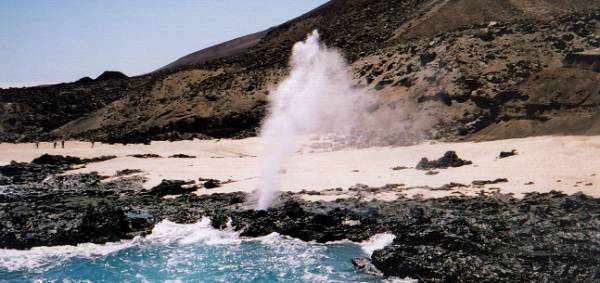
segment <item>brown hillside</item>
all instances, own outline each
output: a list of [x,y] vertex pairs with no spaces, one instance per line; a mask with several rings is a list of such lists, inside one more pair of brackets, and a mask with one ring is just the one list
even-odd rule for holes
[[[600,47],[600,1],[533,0],[529,1],[423,0],[396,1],[390,0],[333,0],[306,14],[264,32],[251,35],[191,54],[152,74],[116,81],[74,83],[43,87],[0,90],[0,130],[2,140],[70,138],[133,142],[155,139],[177,139],[193,137],[242,137],[254,134],[265,112],[265,103],[270,88],[286,75],[291,46],[313,29],[319,29],[325,44],[338,48],[350,63],[358,84],[369,88],[384,99],[377,111],[396,109],[397,120],[426,126],[425,136],[440,139],[487,139],[546,134],[599,134],[597,108],[594,95],[597,73],[583,68],[563,68],[563,61],[570,54]],[[584,103],[578,103],[582,97],[571,89],[591,95]],[[560,95],[550,91],[568,85]],[[559,106],[553,102],[559,96]]]

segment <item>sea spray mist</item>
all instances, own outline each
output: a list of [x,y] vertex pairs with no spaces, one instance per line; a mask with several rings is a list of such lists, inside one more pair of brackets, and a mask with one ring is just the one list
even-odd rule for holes
[[299,136],[348,131],[352,125],[353,113],[357,110],[356,103],[359,92],[354,86],[345,61],[338,51],[327,47],[319,42],[319,34],[317,30],[309,34],[305,41],[296,43],[293,48],[290,64],[291,68],[289,76],[280,83],[269,97],[270,107],[270,112],[260,132],[262,157],[260,176],[258,184],[258,209],[267,209],[275,199],[282,176],[281,172],[289,158],[300,147]]

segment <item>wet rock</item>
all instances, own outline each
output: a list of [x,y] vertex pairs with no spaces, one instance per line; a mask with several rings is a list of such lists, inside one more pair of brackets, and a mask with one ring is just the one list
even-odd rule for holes
[[352,264],[355,269],[361,272],[362,272],[376,276],[383,276],[383,273],[380,271],[372,264],[370,259],[366,257],[357,257],[352,259]]
[[441,169],[445,169],[451,167],[459,167],[472,164],[472,162],[467,160],[460,159],[457,154],[453,151],[447,151],[442,157],[437,160],[431,160],[431,161],[424,157],[416,166],[416,169],[421,170]]

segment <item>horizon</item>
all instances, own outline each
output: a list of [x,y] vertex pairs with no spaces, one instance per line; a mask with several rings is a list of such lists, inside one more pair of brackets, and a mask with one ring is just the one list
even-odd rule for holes
[[99,2],[55,1],[19,1],[10,0],[0,2],[0,55],[3,59],[0,69],[0,88],[32,86],[74,81],[87,76],[94,78],[108,70],[120,71],[129,76],[136,76],[151,72],[193,52],[239,37],[273,27],[299,16],[327,2],[323,0],[294,1],[290,0],[267,0],[252,2],[234,0],[216,1],[182,1],[163,3],[156,1],[128,1],[116,0]]

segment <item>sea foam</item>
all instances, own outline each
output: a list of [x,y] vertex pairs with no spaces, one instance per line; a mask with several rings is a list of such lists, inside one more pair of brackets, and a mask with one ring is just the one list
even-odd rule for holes
[[154,226],[152,233],[145,237],[137,237],[131,240],[125,240],[103,244],[84,243],[73,246],[69,245],[45,247],[45,246],[32,248],[28,250],[0,249],[0,270],[12,271],[26,269],[46,270],[54,267],[67,260],[75,257],[88,258],[96,258],[105,256],[119,251],[125,249],[143,245],[155,244],[164,245],[172,244],[187,245],[197,243],[208,245],[225,244],[239,244],[241,240],[238,233],[234,232],[230,226],[224,230],[218,230],[211,227],[209,218],[203,217],[199,222],[191,224],[179,224],[164,220]]

